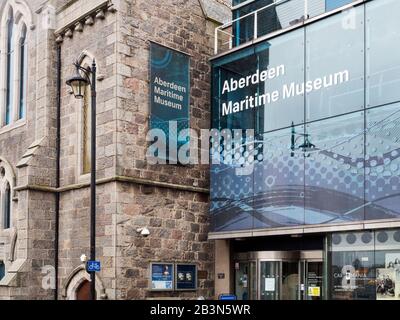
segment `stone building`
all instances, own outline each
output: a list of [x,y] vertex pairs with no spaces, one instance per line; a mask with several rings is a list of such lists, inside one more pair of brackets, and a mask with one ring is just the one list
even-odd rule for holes
[[[80,258],[84,254],[89,257],[90,178],[90,96],[87,92],[83,101],[76,100],[64,81],[74,73],[73,62],[77,60],[82,66],[89,66],[95,58],[98,64],[97,89],[97,255],[103,268],[97,275],[96,287],[98,299],[140,299],[161,297],[194,298],[201,296],[212,298],[214,294],[214,243],[208,240],[209,222],[208,208],[209,198],[208,168],[204,166],[149,165],[145,160],[149,110],[149,51],[150,41],[190,54],[191,70],[190,114],[191,127],[196,130],[210,127],[210,68],[208,60],[213,53],[215,27],[230,16],[229,6],[221,0],[47,0],[0,0],[0,201],[1,205],[0,232],[0,299],[76,299],[83,296],[88,284],[88,275]],[[149,266],[153,261],[196,263],[199,271],[198,290],[194,292],[172,292],[160,293],[149,291]],[[136,230],[147,226],[151,235],[144,239]]]

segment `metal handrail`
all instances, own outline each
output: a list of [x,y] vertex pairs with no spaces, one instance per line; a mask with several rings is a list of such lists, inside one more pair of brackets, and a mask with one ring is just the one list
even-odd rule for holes
[[[290,1],[292,0],[278,0],[274,2],[256,10],[240,17],[230,21],[220,26],[215,29],[215,34],[214,53],[218,55],[218,36],[219,32],[225,33],[230,37],[229,43],[229,49],[232,49],[233,43],[232,45],[232,40],[235,36],[231,33],[222,30],[233,26],[234,22],[235,23],[254,15],[254,29],[253,40],[258,38],[258,16],[259,12],[267,9],[271,7],[279,5]],[[304,19],[308,19],[309,15],[308,14],[308,0],[304,0]]]

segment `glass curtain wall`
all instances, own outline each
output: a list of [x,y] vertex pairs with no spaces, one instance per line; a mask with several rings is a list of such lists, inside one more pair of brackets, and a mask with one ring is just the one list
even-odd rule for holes
[[[228,55],[213,61],[213,129],[255,129],[254,153],[249,152],[248,141],[245,137],[235,145],[221,143],[214,151],[219,158],[234,150],[234,162],[211,166],[211,186],[213,231],[223,231],[279,227],[310,224],[326,224],[379,219],[396,219],[400,218],[399,180],[400,134],[398,130],[400,123],[400,37],[400,21],[396,14],[400,9],[400,0],[381,0],[369,2],[299,29]],[[249,158],[254,159],[251,165],[244,165]]]
[[373,232],[368,231],[364,232],[344,233],[333,234],[329,238],[328,266],[329,288],[329,298],[335,300],[400,300],[400,230],[380,230]]

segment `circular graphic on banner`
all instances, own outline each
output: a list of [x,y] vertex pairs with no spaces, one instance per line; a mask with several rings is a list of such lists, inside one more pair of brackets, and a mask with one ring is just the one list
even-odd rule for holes
[[386,242],[388,240],[388,236],[386,232],[380,232],[379,234],[378,232],[377,239],[378,241],[382,243]]
[[332,238],[332,243],[335,245],[339,245],[341,243],[342,239],[340,235],[333,235]]
[[396,231],[393,236],[393,237],[396,242],[400,242],[400,231]]
[[350,233],[352,234],[348,234],[346,238],[347,242],[350,244],[354,244],[356,242],[357,238],[354,234]]
[[370,243],[372,240],[372,235],[369,233],[365,233],[361,236],[363,237],[361,238],[363,243],[366,244]]

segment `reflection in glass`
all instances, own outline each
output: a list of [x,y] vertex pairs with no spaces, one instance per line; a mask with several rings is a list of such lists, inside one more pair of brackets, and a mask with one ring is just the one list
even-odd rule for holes
[[268,49],[260,53],[260,70],[264,70],[283,66],[284,73],[278,77],[266,81],[260,85],[260,92],[263,93],[278,91],[280,96],[277,102],[266,104],[262,107],[256,110],[257,114],[257,119],[258,131],[262,133],[291,126],[292,122],[296,125],[300,124],[304,122],[304,95],[298,95],[285,99],[283,97],[282,88],[286,85],[294,83],[304,82],[304,29],[300,29],[285,36],[270,40]]
[[379,0],[366,3],[367,29],[367,102],[368,107],[382,105],[400,100],[400,20],[398,14],[400,11],[400,1],[396,0]]
[[315,89],[307,93],[307,120],[311,121],[359,110],[364,109],[364,19],[363,8],[362,6],[328,18],[306,27],[307,47],[307,81],[317,81],[314,85]]
[[366,220],[383,219],[392,219],[400,217],[400,180],[399,176],[400,172],[400,136],[398,129],[400,126],[400,113],[399,104],[373,109],[367,111],[366,151],[366,160],[365,164],[366,170],[366,184],[365,189],[367,205],[366,208]]
[[[330,285],[329,291],[330,295],[330,299],[345,300],[400,300],[400,241],[396,241],[396,234],[399,230],[394,229],[392,230],[380,230],[373,232],[360,232],[352,234],[356,239],[355,243],[351,244],[347,241],[342,241],[339,243],[333,241],[334,238],[348,239],[350,234],[333,234],[328,238],[330,242],[328,256],[329,281]],[[366,243],[365,238],[371,239]]]
[[254,213],[254,228],[266,228],[287,226],[304,224],[304,155],[301,150],[295,149],[294,144],[302,142],[303,135],[296,133],[304,133],[304,126],[300,126],[263,134],[262,142],[256,152],[256,158],[254,174],[254,188],[255,194],[253,203]]
[[364,219],[364,113],[361,112],[313,123],[307,126],[308,137],[315,146],[315,151],[311,152],[305,159],[305,220],[306,224],[317,224],[334,223],[350,221],[359,221]]

